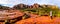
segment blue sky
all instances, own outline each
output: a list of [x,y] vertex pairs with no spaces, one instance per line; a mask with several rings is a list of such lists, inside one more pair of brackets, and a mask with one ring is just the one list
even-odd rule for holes
[[42,4],[47,4],[56,5],[60,7],[60,0],[0,0],[0,4],[4,6],[14,7],[12,6],[22,3],[26,4],[31,5],[35,3]]

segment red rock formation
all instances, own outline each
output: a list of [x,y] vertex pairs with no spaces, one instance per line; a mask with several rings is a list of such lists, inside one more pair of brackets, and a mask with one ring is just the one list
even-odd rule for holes
[[30,5],[22,4],[23,3],[16,5],[12,8],[38,8],[40,5],[36,3],[32,5],[28,6]]
[[33,8],[38,8],[39,6],[39,4],[35,3],[34,5],[33,3]]

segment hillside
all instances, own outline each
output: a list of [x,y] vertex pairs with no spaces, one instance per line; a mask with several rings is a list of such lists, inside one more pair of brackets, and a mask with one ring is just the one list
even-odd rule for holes
[[51,10],[53,12],[53,16],[56,16],[54,15],[59,16],[59,12],[60,10],[58,6],[54,5],[47,5],[43,4],[45,5],[40,5],[36,3],[35,3],[32,5],[21,4],[23,3],[13,6],[14,9],[20,10],[24,12],[27,12],[25,11],[29,12],[40,15],[48,14],[49,16]]
[[[7,22],[12,24],[60,24],[60,21],[59,20],[60,20],[60,10],[59,7],[55,5],[45,5],[45,4],[44,5],[41,5],[36,3],[32,5],[26,5],[26,4],[18,4],[18,5],[13,6],[12,8],[6,6],[2,6],[0,5],[0,12],[3,12],[3,13],[0,13],[0,16],[1,17],[0,20],[4,21],[2,23],[7,23]],[[50,16],[50,11],[52,11],[52,17]],[[5,22],[5,19],[6,19],[6,22]],[[5,15],[5,16],[4,15]],[[2,17],[1,16],[2,16]]]

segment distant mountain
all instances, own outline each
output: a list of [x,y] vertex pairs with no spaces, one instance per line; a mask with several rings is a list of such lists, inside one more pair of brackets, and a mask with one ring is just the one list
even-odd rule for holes
[[20,9],[24,8],[22,9],[29,8],[49,8],[47,7],[54,9],[59,7],[55,5],[44,5],[46,4],[42,5],[35,3],[32,5],[27,5],[22,3],[14,6],[12,7],[15,9]]
[[0,10],[8,10],[10,7],[0,5]]
[[[46,4],[42,5],[38,4],[39,3],[35,3],[32,5],[28,5],[21,3],[19,4],[18,4],[12,7],[14,9],[21,9],[32,8],[50,8],[55,9],[59,7],[55,5],[44,5]],[[9,9],[11,7],[4,6],[3,7],[0,3],[0,9]]]

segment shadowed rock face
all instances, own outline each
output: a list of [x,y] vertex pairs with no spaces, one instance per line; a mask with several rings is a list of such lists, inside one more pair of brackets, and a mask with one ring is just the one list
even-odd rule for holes
[[20,4],[16,5],[12,8],[16,9],[20,9],[29,8],[29,6],[24,4]]
[[33,3],[33,8],[38,8],[39,6],[39,4],[35,3],[34,5]]

